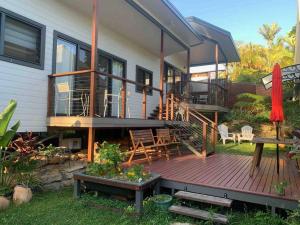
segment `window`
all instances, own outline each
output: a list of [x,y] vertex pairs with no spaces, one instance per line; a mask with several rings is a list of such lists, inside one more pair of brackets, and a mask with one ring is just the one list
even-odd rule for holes
[[44,65],[44,59],[45,37],[45,26],[30,20],[7,10],[0,8],[1,20],[0,50],[0,59],[10,62],[39,69],[43,69]]
[[[139,83],[146,85],[148,85],[152,87],[153,83],[153,73],[150,71],[139,66],[137,66],[136,71],[136,82]],[[142,86],[136,85],[136,92],[141,93],[143,93],[143,88]],[[153,90],[152,89],[148,89],[147,92],[148,95],[152,95]]]
[[174,66],[170,64],[165,62],[165,69],[164,67],[165,74],[166,92],[167,93],[172,92],[175,94],[183,94],[183,88],[182,86],[183,84],[182,80],[183,82],[184,73]]

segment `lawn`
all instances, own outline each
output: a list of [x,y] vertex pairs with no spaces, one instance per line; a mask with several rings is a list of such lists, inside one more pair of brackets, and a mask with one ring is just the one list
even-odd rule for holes
[[[58,192],[48,192],[35,194],[31,203],[17,207],[12,205],[6,212],[0,212],[0,224],[29,225],[78,225],[82,224],[86,225],[95,224],[99,225],[103,224],[108,225],[131,225],[135,224],[148,225],[168,225],[174,222],[189,222],[193,224],[211,224],[211,222],[206,222],[199,220],[193,220],[186,217],[179,216],[175,216],[169,213],[156,208],[151,201],[145,201],[145,214],[140,218],[132,213],[133,207],[128,203],[124,201],[113,200],[110,198],[89,196],[87,195],[79,200],[73,199],[71,189],[66,189]],[[231,220],[230,224],[241,225],[265,225],[270,224],[274,225],[291,224],[278,217],[273,217],[268,213],[259,212],[245,213],[242,209],[240,213],[232,213],[228,211]]]
[[[237,144],[229,143],[225,145],[221,144],[217,144],[216,148],[216,152],[219,153],[231,154],[242,155],[246,155],[253,156],[255,148],[255,144],[251,145],[248,143],[243,143],[239,145],[240,144]],[[266,156],[270,156],[275,157],[276,155],[276,145],[272,144],[265,144],[263,154]],[[280,149],[280,153],[283,154],[287,153],[286,152],[286,149]]]

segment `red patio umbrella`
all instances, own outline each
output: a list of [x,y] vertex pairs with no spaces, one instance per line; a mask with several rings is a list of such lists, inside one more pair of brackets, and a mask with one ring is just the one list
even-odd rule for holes
[[[276,137],[278,141],[279,139],[279,134],[280,122],[284,121],[283,107],[283,103],[282,82],[282,78],[280,65],[278,63],[274,66],[272,74],[272,109],[270,117],[270,120],[275,123],[276,123]],[[277,143],[276,155],[277,153],[277,172],[279,175],[279,148]]]

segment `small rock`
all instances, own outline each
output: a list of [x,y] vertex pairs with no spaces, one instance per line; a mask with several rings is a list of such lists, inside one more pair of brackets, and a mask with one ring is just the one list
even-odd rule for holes
[[63,186],[65,187],[72,186],[74,182],[73,179],[68,179],[70,180],[64,180],[62,183]]
[[44,189],[49,190],[53,190],[55,191],[61,189],[63,187],[62,182],[56,182],[48,184],[47,184],[43,186]]
[[28,188],[20,186],[16,186],[14,189],[13,200],[16,205],[19,205],[24,203],[28,203],[32,198],[32,192],[30,188]]
[[43,184],[47,184],[62,180],[62,176],[59,170],[51,170],[53,171],[44,172],[42,176],[40,178]]
[[0,197],[0,211],[2,211],[8,208],[10,203],[10,202],[7,198],[3,197]]

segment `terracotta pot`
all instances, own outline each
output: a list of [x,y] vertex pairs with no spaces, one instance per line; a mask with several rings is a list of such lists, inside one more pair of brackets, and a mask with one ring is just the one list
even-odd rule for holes
[[10,202],[7,198],[0,196],[0,211],[2,211],[8,208],[10,203]]
[[21,204],[30,202],[30,201],[32,198],[32,193],[31,189],[26,187],[20,186],[16,186],[14,189],[13,200],[16,205],[20,205]]

